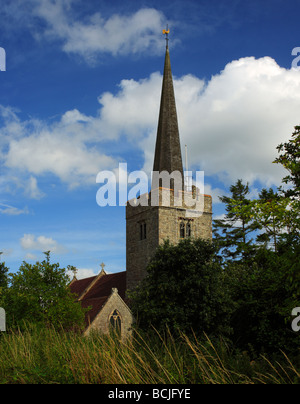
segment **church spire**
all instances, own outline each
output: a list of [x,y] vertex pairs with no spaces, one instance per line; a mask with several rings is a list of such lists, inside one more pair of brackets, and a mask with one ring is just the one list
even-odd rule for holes
[[164,69],[159,118],[158,124],[153,171],[159,172],[166,171],[170,174],[175,171],[179,171],[181,174],[183,182],[183,169],[181,151],[179,134],[177,116],[175,98],[173,84],[169,51],[168,42],[168,31],[163,30],[163,33],[166,34],[166,49]]

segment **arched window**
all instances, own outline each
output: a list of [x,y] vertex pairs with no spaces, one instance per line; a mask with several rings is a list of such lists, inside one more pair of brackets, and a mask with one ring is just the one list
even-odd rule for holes
[[110,324],[110,329],[115,332],[119,335],[121,335],[121,317],[119,312],[117,311],[119,310],[113,310],[115,311],[111,314],[109,322]]
[[180,238],[185,238],[185,225],[183,221],[181,222],[180,223]]
[[186,225],[186,237],[190,237],[191,235],[191,224],[189,221]]

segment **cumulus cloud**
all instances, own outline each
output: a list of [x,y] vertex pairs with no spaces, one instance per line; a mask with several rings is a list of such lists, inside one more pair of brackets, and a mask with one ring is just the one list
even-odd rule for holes
[[299,125],[300,77],[297,71],[280,68],[273,59],[266,57],[259,59],[248,57],[229,63],[219,75],[215,76],[203,87],[203,81],[198,81],[198,91],[194,93],[194,97],[184,98],[181,94],[187,94],[188,88],[181,84],[177,89],[179,119],[183,141],[189,145],[190,160],[194,165],[199,166],[209,175],[218,175],[220,179],[230,183],[233,179],[242,178],[251,183],[258,179],[268,185],[279,183],[282,176],[281,168],[271,163],[277,155],[276,146],[290,137],[294,125]]
[[24,186],[26,195],[36,199],[41,198],[44,194],[38,187],[36,176],[43,175],[49,173],[54,174],[72,188],[85,184],[95,183],[95,177],[100,169],[115,167],[115,160],[90,144],[99,134],[98,142],[102,138],[96,127],[98,123],[97,118],[89,118],[75,110],[65,113],[59,122],[49,126],[46,123],[32,120],[25,122],[20,122],[17,116],[14,117],[15,124],[21,127],[23,136],[17,135],[11,131],[12,121],[0,128],[0,133],[7,134],[2,139],[4,144],[2,154],[2,159],[6,167],[12,170],[25,171],[32,174]]
[[74,142],[69,138],[52,137],[50,133],[43,133],[37,136],[32,135],[19,141],[12,141],[7,155],[6,166],[20,169],[24,168],[35,175],[39,175],[49,172],[53,173],[64,181],[69,183],[72,188],[82,182],[82,178],[86,178],[88,182],[95,181],[95,175],[101,167],[109,165],[111,159],[92,149],[88,150],[85,144],[78,142]]
[[[295,125],[299,124],[300,84],[300,76],[298,71],[281,68],[273,59],[266,57],[258,59],[248,57],[231,62],[217,75],[206,81],[191,75],[174,78],[174,83],[182,148],[187,144],[188,148],[189,168],[204,170],[206,177],[215,176],[227,186],[240,178],[251,184],[258,180],[266,186],[279,185],[284,174],[281,167],[271,163],[277,155],[276,146],[289,139]],[[149,175],[152,168],[162,79],[160,73],[153,73],[147,78],[138,81],[132,80],[121,80],[117,94],[106,92],[98,97],[99,109],[95,116],[88,116],[76,109],[65,112],[59,121],[51,125],[35,120],[21,121],[13,110],[2,109],[4,124],[0,131],[3,135],[1,158],[7,169],[23,171],[29,174],[27,181],[31,195],[37,198],[41,196],[37,181],[38,177],[49,173],[53,174],[68,184],[70,188],[87,184],[95,184],[96,175],[101,170],[115,170],[118,166],[118,160],[122,154],[121,145],[116,154],[116,146],[119,140],[140,149],[140,155],[144,157],[144,169]],[[210,190],[216,194],[219,190]]]
[[154,53],[161,52],[163,48],[162,40],[157,34],[165,24],[166,19],[163,13],[153,8],[143,8],[129,15],[114,14],[108,18],[103,17],[100,13],[93,14],[83,19],[76,16],[72,6],[74,2],[70,0],[30,0],[33,6],[32,11],[33,15],[43,20],[46,25],[45,31],[35,34],[39,37],[45,37],[52,40],[60,40],[62,43],[62,49],[68,53],[74,53],[81,56],[88,62],[93,62],[98,54],[109,53],[115,56],[124,54],[146,52],[150,51]]
[[24,234],[24,236],[20,239],[20,243],[23,249],[28,250],[38,251],[41,252],[50,251],[53,253],[58,253],[58,254],[66,252],[66,248],[58,243],[57,241],[49,237],[46,237],[42,235],[36,237],[35,235],[31,234]]
[[[204,170],[206,176],[216,176],[227,185],[240,178],[251,183],[258,179],[267,186],[280,183],[283,173],[282,168],[271,163],[277,155],[276,146],[280,143],[289,139],[295,125],[299,124],[300,82],[299,72],[282,68],[270,57],[259,58],[247,57],[229,63],[220,74],[214,76],[208,81],[189,75],[174,79],[174,83],[182,148],[187,143],[189,159],[189,167]],[[98,98],[102,105],[101,115],[102,121],[109,129],[111,133],[126,133],[128,139],[134,139],[144,152],[145,161],[144,168],[148,173],[152,169],[161,85],[161,76],[153,73],[148,79],[139,81],[125,80],[121,82],[119,93],[114,95],[107,93]]]
[[159,73],[152,73],[149,78],[137,81],[133,80],[122,80],[119,86],[119,91],[114,95],[108,91],[97,98],[101,105],[100,116],[102,132],[107,134],[116,139],[124,133],[130,140],[139,141],[145,136],[145,132],[152,133],[158,121],[158,115],[162,78]]

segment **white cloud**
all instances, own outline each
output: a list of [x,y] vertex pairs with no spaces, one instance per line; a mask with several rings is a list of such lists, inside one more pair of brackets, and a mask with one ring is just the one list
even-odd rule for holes
[[[2,155],[6,167],[12,170],[26,171],[31,174],[24,187],[26,195],[36,199],[41,198],[44,194],[38,187],[36,176],[43,175],[49,173],[53,174],[68,184],[70,188],[85,184],[90,184],[95,183],[95,179],[98,171],[102,169],[115,167],[115,163],[114,159],[89,144],[92,141],[97,138],[97,119],[87,117],[75,110],[73,111],[67,111],[59,122],[48,126],[44,123],[30,120],[26,122],[21,123],[23,136],[15,136],[10,132],[6,125],[4,129],[11,135],[6,138],[8,151]],[[18,117],[14,121],[19,122]],[[101,140],[101,133],[98,139]]]
[[12,215],[28,214],[29,212],[27,207],[26,207],[22,209],[16,208],[16,207],[1,203],[0,204],[0,212],[1,214]]
[[[276,146],[289,139],[295,125],[299,124],[300,86],[300,76],[298,71],[281,68],[273,59],[266,57],[259,59],[249,57],[234,61],[225,66],[224,70],[206,82],[196,77],[189,75],[174,79],[175,92],[182,149],[186,143],[188,147],[189,168],[205,171],[205,178],[215,176],[227,186],[240,178],[251,183],[258,179],[266,186],[279,185],[284,174],[281,167],[271,163],[277,155]],[[50,125],[36,120],[20,121],[15,112],[7,109],[2,110],[5,124],[0,130],[2,134],[2,160],[10,171],[18,170],[27,173],[28,194],[37,198],[42,196],[37,183],[37,178],[50,172],[68,184],[70,188],[87,184],[95,184],[96,175],[101,170],[114,170],[119,166],[115,155],[122,152],[122,144],[116,153],[117,140],[121,139],[139,147],[145,158],[144,169],[149,174],[152,168],[162,79],[160,73],[154,73],[147,78],[139,81],[131,80],[122,80],[117,94],[106,92],[99,97],[99,110],[95,116],[88,116],[77,110],[66,111],[58,122]],[[107,147],[107,142],[114,142],[114,147]]]
[[26,193],[30,198],[35,199],[41,199],[45,194],[41,191],[39,190],[36,177],[31,176],[30,177],[26,186]]
[[258,178],[267,185],[279,183],[283,174],[282,169],[272,163],[277,154],[276,146],[290,137],[294,125],[299,124],[300,80],[300,76],[297,72],[279,67],[273,59],[266,57],[257,60],[251,57],[242,59],[229,63],[219,75],[213,77],[203,88],[203,82],[198,80],[198,89],[193,96],[186,96],[191,89],[180,81],[179,86],[175,85],[178,102],[178,113],[182,139],[189,146],[189,162],[205,170],[205,175],[217,175],[227,183],[240,178],[251,183]]
[[214,204],[219,203],[223,203],[221,202],[220,202],[219,197],[225,196],[228,194],[223,190],[225,189],[215,188],[211,188],[213,187],[209,184],[205,182],[205,177],[204,180],[204,193],[209,195],[211,196],[214,203]]
[[24,169],[36,175],[40,175],[49,172],[53,173],[64,181],[69,183],[71,187],[76,186],[85,179],[89,182],[95,182],[95,177],[100,168],[111,164],[111,160],[108,156],[102,155],[95,150],[88,149],[84,143],[73,141],[69,137],[62,138],[58,136],[51,136],[51,133],[43,133],[37,136],[33,135],[22,139],[19,141],[14,141],[10,142],[10,147],[6,161],[6,166],[12,168]]
[[153,131],[158,121],[159,104],[162,78],[159,73],[154,73],[147,79],[142,79],[138,81],[132,80],[122,80],[119,86],[119,92],[114,95],[108,92],[101,95],[98,100],[101,105],[100,116],[102,132],[111,134],[110,136],[117,139],[122,134],[126,134],[129,139],[135,141],[141,141],[146,133]]
[[59,254],[64,253],[67,251],[65,247],[61,245],[55,240],[49,237],[46,237],[42,235],[36,237],[35,235],[31,234],[24,234],[24,235],[20,240],[21,245],[23,249],[28,250],[38,251],[41,252],[50,251],[51,253],[55,253]]
[[[78,279],[82,279],[94,276],[98,275],[94,272],[94,270],[90,268],[77,268],[76,277]],[[72,271],[67,271],[68,276],[69,276],[72,280],[74,275]]]
[[[279,67],[275,61],[268,57],[257,59],[250,57],[230,62],[219,75],[213,77],[207,82],[189,75],[174,79],[175,92],[182,148],[188,144],[189,166],[205,171],[205,176],[216,176],[228,186],[239,178],[252,183],[258,179],[267,186],[274,184],[279,185],[284,172],[281,167],[271,163],[277,155],[276,146],[289,139],[295,125],[299,124],[300,84],[299,72]],[[145,154],[144,170],[148,173],[152,168],[161,86],[161,75],[153,74],[147,80],[133,81],[123,80],[120,85],[120,92],[115,95],[108,93],[99,98],[102,105],[101,114],[101,124],[106,126],[115,137],[123,133],[127,133],[127,138],[137,142]]]
[[33,3],[32,13],[46,22],[46,28],[44,32],[36,34],[39,38],[42,36],[52,40],[54,39],[62,41],[62,49],[68,53],[75,53],[85,58],[86,61],[93,62],[97,54],[108,53],[114,55],[145,52],[149,52],[149,50],[154,53],[161,52],[163,48],[163,44],[159,35],[162,28],[165,24],[166,19],[161,12],[153,8],[143,8],[129,15],[114,14],[108,18],[104,18],[100,13],[91,14],[88,18],[76,17],[72,5],[73,1],[67,0],[58,0],[54,2],[50,0],[34,0]]

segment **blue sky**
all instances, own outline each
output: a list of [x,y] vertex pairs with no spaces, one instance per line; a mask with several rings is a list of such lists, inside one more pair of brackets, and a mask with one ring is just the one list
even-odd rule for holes
[[253,198],[262,187],[278,186],[285,172],[271,162],[277,156],[276,145],[289,139],[294,127],[300,120],[300,72],[293,62],[292,50],[300,45],[298,17],[300,10],[299,1],[289,0],[199,0],[169,1],[15,0],[1,5],[0,46],[6,51],[6,71],[0,71],[0,250],[11,271],[16,271],[23,260],[30,262],[43,259],[43,251],[52,250],[52,261],[78,267],[80,276],[88,276],[98,272],[103,260],[109,273],[125,270],[125,207],[101,207],[96,204],[97,173],[102,170],[116,171],[120,162],[127,163],[129,172],[142,169],[149,173],[152,167],[159,106],[165,47],[162,31],[169,23],[170,33],[170,51],[182,148],[188,144],[189,168],[205,171],[205,192],[213,196],[214,217],[219,217],[224,210],[217,197],[227,193],[230,185],[240,178],[249,182]]

